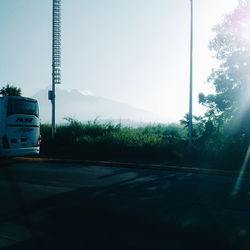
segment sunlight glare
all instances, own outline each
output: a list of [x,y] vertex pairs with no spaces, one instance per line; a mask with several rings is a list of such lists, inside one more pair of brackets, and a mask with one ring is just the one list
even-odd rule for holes
[[244,175],[247,165],[249,161],[250,155],[250,145],[249,143],[248,149],[245,156],[241,169],[239,173],[239,175],[236,182],[232,193],[231,192],[231,196],[235,198],[238,194],[239,193],[242,181],[242,179]]

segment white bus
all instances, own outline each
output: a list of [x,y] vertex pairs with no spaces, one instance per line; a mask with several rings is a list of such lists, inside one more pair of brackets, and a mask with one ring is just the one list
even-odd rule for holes
[[38,154],[40,150],[40,130],[39,113],[38,104],[37,100],[29,98],[24,97],[8,96],[0,97],[0,157],[21,156]]

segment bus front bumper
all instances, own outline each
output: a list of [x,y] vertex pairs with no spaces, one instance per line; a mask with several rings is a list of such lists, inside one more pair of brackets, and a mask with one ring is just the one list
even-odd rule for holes
[[40,151],[40,148],[38,147],[29,147],[25,148],[20,148],[6,149],[1,152],[0,151],[0,156],[5,157],[10,157],[25,156],[34,155],[38,155]]

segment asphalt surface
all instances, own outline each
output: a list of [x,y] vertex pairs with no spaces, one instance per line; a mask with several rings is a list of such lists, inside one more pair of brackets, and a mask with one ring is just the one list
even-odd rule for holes
[[75,164],[10,162],[1,164],[0,171],[0,249],[10,250],[15,249],[35,250],[56,249],[88,249],[105,249],[109,250],[118,249],[168,249],[172,250],[181,249],[189,250],[202,249],[250,249],[250,179],[243,179],[239,192],[237,196],[231,195],[236,181],[236,177],[197,174],[155,170],[131,169],[117,167],[85,166]]

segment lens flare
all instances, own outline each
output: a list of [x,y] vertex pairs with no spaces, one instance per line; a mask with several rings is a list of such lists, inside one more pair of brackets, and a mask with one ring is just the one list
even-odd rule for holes
[[242,179],[244,175],[247,165],[249,161],[250,153],[250,145],[249,143],[248,149],[245,156],[243,163],[241,167],[241,169],[239,173],[239,175],[236,182],[232,193],[231,192],[231,196],[236,197],[240,190],[241,185],[242,181]]

